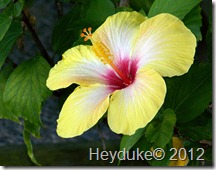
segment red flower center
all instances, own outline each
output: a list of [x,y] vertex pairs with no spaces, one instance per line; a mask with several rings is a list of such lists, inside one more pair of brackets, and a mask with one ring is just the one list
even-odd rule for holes
[[[113,91],[122,89],[128,86],[134,82],[137,70],[137,62],[133,60],[126,59],[119,61],[116,65],[116,67],[117,69],[110,70],[106,76],[107,83]],[[119,71],[116,71],[117,70]]]

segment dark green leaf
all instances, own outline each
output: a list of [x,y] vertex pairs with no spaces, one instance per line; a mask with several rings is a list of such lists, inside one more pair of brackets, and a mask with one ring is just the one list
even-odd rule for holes
[[8,5],[6,4],[9,4],[11,0],[1,0],[0,3],[0,9],[4,8]]
[[84,28],[92,27],[93,31],[104,22],[107,17],[115,13],[115,9],[113,3],[109,0],[103,0],[105,1],[97,0],[91,0],[90,3],[80,4],[78,4],[74,5],[72,9],[69,13],[62,17],[62,19],[58,22],[54,28],[52,35],[52,44],[53,48],[57,53],[61,54],[65,51],[73,46],[73,44],[80,44],[76,42],[79,41],[81,30]]
[[52,93],[50,91],[46,86],[46,79],[47,79],[50,68],[49,64],[41,57],[36,57],[32,59],[25,62],[24,62],[18,66],[10,76],[6,84],[5,90],[3,94],[4,100],[4,101],[8,106],[14,114],[21,117],[30,122],[36,124],[40,124],[40,120],[41,102]]
[[141,11],[139,10],[143,9],[147,15],[149,11],[149,9],[150,9],[152,5],[155,0],[131,0],[130,2],[130,6],[137,11]]
[[170,109],[167,109],[163,111],[161,121],[156,120],[156,119],[149,123],[146,130],[145,135],[148,141],[155,144],[153,145],[156,147],[164,148],[166,145],[171,139],[173,134],[174,126],[176,122],[176,116],[174,111]]
[[212,100],[212,68],[211,64],[207,63],[196,64],[194,63],[187,74],[183,75],[184,76],[170,78],[166,78],[167,89],[167,93],[164,104],[165,108],[171,108],[175,111],[177,118],[177,122],[180,123],[184,123],[188,122],[192,120],[204,112],[205,108],[207,108],[209,104]]
[[15,17],[18,17],[20,15],[25,3],[25,0],[19,0],[15,3],[12,3],[6,8],[4,12],[8,14],[7,15]]
[[[168,166],[170,162],[170,157],[172,156],[172,152],[170,152],[170,149],[173,147],[168,144],[162,149],[164,150],[163,154],[165,154],[164,158],[160,160],[154,159],[153,159],[149,161],[148,161],[150,165],[155,166]],[[157,148],[153,148],[153,154],[155,150],[156,152],[157,150]],[[171,139],[170,142],[171,144]]]
[[201,9],[199,5],[198,5],[190,11],[185,17],[183,20],[184,24],[191,30],[196,37],[198,41],[201,41],[202,39],[201,29],[202,23]]
[[0,42],[0,69],[4,62],[10,52],[10,51],[17,39],[22,33],[22,30],[21,23],[17,21],[13,21],[12,24],[11,24],[9,29],[2,40]]
[[179,135],[180,133],[182,136],[187,138],[193,141],[197,142],[204,139],[207,140],[212,140],[212,114],[205,111],[204,113],[195,119],[191,121],[186,123],[178,124]]
[[[169,159],[171,155],[171,152],[169,151],[172,146],[171,145],[171,141],[172,143],[171,139],[170,142],[163,148],[165,155],[166,156],[162,159],[161,160],[157,160],[153,157],[148,157],[149,160],[147,160],[149,165],[156,166],[168,166],[169,162]],[[149,142],[145,136],[142,136],[134,146],[133,148],[135,148],[133,149],[139,148],[140,152],[142,151],[146,152],[147,151],[151,151],[153,155],[157,150],[157,147],[153,148],[154,143]]]
[[[129,151],[131,149],[142,136],[144,129],[145,128],[140,128],[142,129],[138,129],[135,133],[136,134],[130,135],[132,136],[124,135],[121,140],[120,147],[119,151],[124,151],[122,150]],[[125,155],[121,154],[120,157],[121,158]],[[119,159],[119,163],[120,165],[120,161]]]
[[185,0],[187,1],[179,0],[155,0],[151,7],[149,12],[148,17],[152,17],[158,14],[163,13],[169,13],[174,15],[180,19],[182,20],[193,8],[201,2],[201,0]]
[[63,2],[69,2],[78,3],[87,4],[92,0],[60,0]]
[[91,0],[90,6],[89,7],[86,13],[86,20],[94,24],[96,24],[100,25],[104,22],[107,17],[114,14],[115,13],[115,9],[114,5],[111,0],[102,0],[104,1],[98,0]]
[[62,17],[56,25],[52,33],[52,46],[55,51],[60,54],[61,54],[68,49],[71,48],[74,42],[79,39],[80,35],[80,30],[84,27],[81,25],[80,19],[82,11],[83,6],[79,4],[78,5],[74,5],[74,6],[69,13]]
[[205,150],[205,152],[203,158],[205,161],[209,161],[212,162],[212,155],[213,157],[212,152],[212,147],[208,148]]
[[7,119],[12,120],[19,123],[18,117],[9,110],[7,106],[3,101],[3,92],[5,88],[5,85],[9,76],[13,70],[12,64],[10,64],[3,68],[0,72],[0,118],[4,118]]
[[0,13],[0,42],[2,40],[8,30],[10,26],[12,21],[12,17],[9,16],[2,13]]
[[40,165],[35,158],[33,151],[32,145],[30,137],[30,133],[24,129],[23,134],[24,141],[27,148],[27,151],[28,155],[32,162],[33,162],[37,165],[40,166]]
[[34,137],[39,138],[40,138],[40,130],[41,126],[37,124],[34,124],[28,121],[24,121],[24,129],[33,135]]

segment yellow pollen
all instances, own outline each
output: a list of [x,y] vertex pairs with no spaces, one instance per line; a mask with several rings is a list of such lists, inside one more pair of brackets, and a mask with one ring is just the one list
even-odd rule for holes
[[84,37],[84,41],[86,41],[90,39],[91,39],[92,35],[91,31],[92,29],[90,26],[88,29],[88,32],[86,28],[83,29],[81,34],[79,35],[82,37]]
[[119,68],[117,68],[113,62],[113,56],[110,52],[106,45],[99,41],[97,42],[93,42],[92,39],[92,35],[91,31],[92,29],[90,26],[87,30],[85,27],[82,31],[84,31],[79,35],[84,38],[84,41],[88,41],[90,39],[92,43],[93,44],[92,49],[95,53],[98,58],[105,64],[109,64],[115,71],[127,86],[128,85],[131,83],[131,79],[124,74],[123,73]]
[[102,62],[105,64],[109,64],[112,63],[113,57],[110,52],[108,48],[102,43],[101,42],[97,42],[93,44],[92,48],[95,53],[97,56],[101,61]]

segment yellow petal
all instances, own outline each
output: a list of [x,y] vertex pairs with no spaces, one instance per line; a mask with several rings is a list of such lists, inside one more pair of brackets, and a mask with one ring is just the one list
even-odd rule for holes
[[108,107],[109,103],[109,96],[111,92],[110,91],[106,86],[96,84],[88,87],[83,87],[79,86],[67,99],[63,106],[59,116],[57,128],[57,134],[62,137],[65,138],[74,137],[80,135],[87,130],[95,125],[102,116],[106,111]]
[[121,90],[115,91],[111,97],[110,106],[108,110],[108,123],[112,131],[116,133],[121,133],[126,135],[130,135],[134,134],[137,129],[145,126],[153,119],[160,108],[164,101],[166,90],[166,86],[164,81],[162,77],[158,73],[153,70],[139,70],[136,76],[136,80],[129,86]]
[[137,57],[141,60],[138,67],[145,67],[149,66],[151,68],[155,70],[162,76],[166,76],[170,77],[178,75],[182,75],[188,71],[193,62],[194,58],[196,43],[196,38],[192,33],[183,23],[183,22],[176,17],[170,14],[160,14],[147,20],[141,24],[139,34],[137,38],[137,43],[134,50],[133,56]]
[[[184,148],[183,143],[183,142],[180,138],[176,137],[174,137],[172,138],[173,148],[176,148],[177,152],[176,156],[172,158],[174,159],[178,159],[176,160],[171,160],[169,164],[169,166],[185,166],[187,165],[189,161],[187,153],[188,152],[180,151],[181,148]],[[184,153],[185,155],[186,153],[186,159],[184,160],[180,160],[185,157]],[[181,154],[178,154],[179,153]]]
[[110,51],[114,58],[120,58],[129,57],[133,47],[135,36],[139,29],[140,24],[146,19],[144,16],[139,13],[134,11],[135,12],[120,12],[107,18],[107,20],[94,32],[92,37],[93,43],[93,44],[99,42],[104,44]]
[[47,80],[47,87],[51,89],[51,90],[55,90],[61,88],[65,88],[72,84],[73,83],[75,83],[83,85],[83,84],[87,85],[97,83],[104,83],[104,76],[110,68],[109,66],[103,64],[95,55],[90,46],[79,45],[66,51],[63,55],[63,59],[56,64],[50,71],[49,76]]

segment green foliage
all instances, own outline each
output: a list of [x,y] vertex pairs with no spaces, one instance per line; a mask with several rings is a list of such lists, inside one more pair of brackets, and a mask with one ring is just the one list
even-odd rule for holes
[[9,28],[12,21],[12,18],[10,16],[6,15],[3,13],[1,14],[0,15],[0,41],[1,41]]
[[23,133],[24,141],[27,148],[27,153],[32,162],[33,162],[37,165],[40,166],[40,165],[35,158],[33,151],[33,149],[30,138],[30,133],[28,131],[24,130]]
[[[82,26],[78,25],[81,23],[79,19],[81,15],[83,9],[83,5],[78,4],[74,6],[69,13],[65,15],[62,19],[59,20],[57,24],[56,24],[52,33],[52,46],[54,50],[58,53],[62,54],[65,50],[69,49],[73,44],[74,41],[78,39],[80,35],[79,35],[80,33],[79,28],[80,30]],[[59,33],[61,33],[61,36],[59,36]],[[62,26],[63,24],[64,26],[64,27]]]
[[153,143],[153,147],[155,148],[157,147],[164,148],[171,139],[173,134],[174,126],[176,122],[176,116],[174,111],[170,109],[167,109],[163,111],[162,116],[160,120],[155,119],[150,123],[148,125],[146,129],[145,136],[148,141],[152,143]]
[[[54,28],[52,35],[52,44],[53,48],[57,53],[61,54],[66,50],[70,48],[71,48],[74,43],[77,45],[80,43],[84,43],[82,37],[80,40],[80,32],[81,34],[83,28],[85,28],[92,27],[94,31],[98,26],[102,24],[108,16],[114,14],[115,12],[114,4],[109,0],[103,0],[105,1],[97,0],[92,0],[89,2],[75,4],[72,9],[60,20],[59,21]],[[61,36],[59,36],[59,33],[61,33]],[[64,25],[64,27],[61,26]]]
[[50,67],[48,63],[42,57],[38,56],[28,61],[24,62],[17,67],[10,76],[7,81],[5,89],[3,95],[5,104],[7,104],[10,109],[14,114],[23,118],[35,124],[40,124],[40,115],[39,115],[41,108],[41,102],[52,93],[50,91],[46,86],[46,81]]
[[9,4],[11,0],[1,0],[0,3],[0,9],[4,8],[8,5],[6,4]]
[[20,15],[25,3],[25,0],[18,0],[18,1],[14,3],[10,3],[10,4],[5,10],[5,14],[6,12],[9,16],[18,17]]
[[203,63],[197,64],[194,63],[187,74],[184,75],[179,77],[168,78],[166,79],[167,89],[167,94],[165,100],[164,106],[167,108],[171,108],[176,112],[177,120],[178,123],[184,123],[188,122],[192,120],[198,116],[203,113],[203,112],[208,106],[212,100],[212,69],[211,64],[207,63]]
[[185,17],[183,20],[184,24],[191,30],[196,37],[198,41],[201,41],[202,40],[202,36],[200,28],[201,28],[202,24],[202,22],[201,9],[199,5],[198,5],[192,9]]
[[0,71],[0,118],[4,118],[7,119],[12,120],[19,123],[18,117],[10,111],[8,107],[3,101],[3,92],[5,88],[6,83],[9,76],[13,70],[12,64],[11,64],[9,65],[8,65],[1,70]]
[[155,0],[131,0],[130,2],[130,6],[135,10],[140,11],[141,9],[145,11],[145,13],[148,13],[152,5]]
[[[136,143],[142,136],[143,133],[145,129],[143,128],[139,129],[138,129],[135,134],[130,136],[126,135],[123,136],[121,140],[120,147],[120,149],[118,150],[123,151],[125,148],[125,151],[129,151]],[[122,153],[120,157],[121,157],[122,159],[123,155]],[[119,159],[119,163],[120,165],[120,161]]]
[[192,141],[197,142],[198,142],[202,140],[211,140],[212,138],[212,114],[207,111],[206,111],[198,117],[189,122],[185,123],[179,124],[178,125],[179,134],[183,134],[185,136],[183,137],[190,138]]
[[193,8],[201,2],[201,0],[189,0],[185,1],[179,0],[155,0],[151,7],[149,12],[148,15],[150,17],[152,17],[158,14],[163,13],[169,13],[174,15],[180,19],[182,20]]
[[16,21],[13,21],[11,24],[9,29],[2,40],[0,42],[0,52],[1,50],[0,57],[0,68],[1,70],[1,66],[5,63],[4,62],[11,50],[14,45],[14,44],[18,38],[19,38],[22,33],[21,23]]
[[105,21],[107,17],[115,13],[115,11],[114,4],[110,1],[112,0],[102,0],[104,1],[98,0],[91,0],[90,4],[87,11],[86,10],[86,15],[85,20],[89,23],[99,26],[100,25]]

